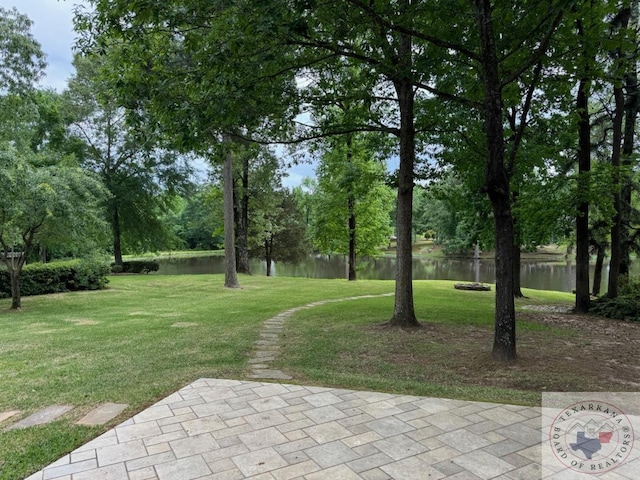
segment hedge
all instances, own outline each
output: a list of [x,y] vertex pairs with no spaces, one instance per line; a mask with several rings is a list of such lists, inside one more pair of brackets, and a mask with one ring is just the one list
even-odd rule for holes
[[[104,287],[108,282],[109,266],[103,262],[92,260],[72,260],[68,261],[61,261],[44,264],[40,263],[29,264],[24,266],[21,273],[20,282],[21,296],[39,295],[53,293],[83,290],[96,290]],[[6,267],[0,267],[0,298],[11,297],[10,275]]]
[[158,271],[160,266],[158,262],[153,260],[149,261],[141,261],[127,261],[123,262],[122,266],[111,264],[111,273],[146,273],[154,272]]

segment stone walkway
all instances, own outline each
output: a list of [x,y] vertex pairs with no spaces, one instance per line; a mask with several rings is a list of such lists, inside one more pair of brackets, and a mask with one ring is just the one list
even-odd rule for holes
[[293,308],[281,313],[265,322],[261,331],[259,340],[255,343],[255,350],[253,355],[248,362],[253,372],[248,377],[254,379],[289,380],[293,378],[282,371],[271,368],[271,362],[275,361],[278,355],[279,349],[279,338],[282,333],[285,321],[294,314],[299,311],[308,309],[330,303],[349,301],[370,298],[393,296],[393,292],[379,295],[367,295],[313,302],[304,306]]
[[[543,420],[540,408],[283,384],[201,378],[28,478],[32,480],[238,480],[242,479],[265,480],[440,480],[515,480],[596,478],[578,474],[559,465],[554,469],[541,466],[541,458],[549,447],[544,441],[552,419]],[[636,480],[640,471],[640,455],[636,447],[625,464],[599,479],[616,480]]]
[[[74,406],[62,405],[52,405],[36,412],[14,423],[11,423],[3,429],[7,430],[23,429],[52,422],[73,410]],[[95,426],[104,424],[110,421],[122,413],[129,406],[126,404],[106,403],[99,405],[76,422],[75,423],[79,425]],[[10,420],[18,418],[21,413],[19,410],[15,410],[0,413],[0,423]]]
[[[603,475],[588,475],[574,471],[554,459],[549,432],[559,410],[446,399],[240,380],[200,379],[170,396],[31,476],[26,480],[357,480],[536,480],[572,480],[576,479],[631,480],[640,478],[640,409],[631,417],[637,440],[625,462]],[[271,367],[279,353],[279,340],[286,319],[298,311],[333,302],[375,297],[370,295],[312,303],[286,311],[265,322],[251,360],[251,379],[290,380],[290,376]],[[43,412],[37,413],[8,428],[23,428],[41,423]],[[105,421],[107,410],[127,407],[110,404],[101,412],[93,412],[92,421]],[[67,411],[65,405],[46,408],[47,415],[60,415]],[[20,412],[6,412],[4,420]]]

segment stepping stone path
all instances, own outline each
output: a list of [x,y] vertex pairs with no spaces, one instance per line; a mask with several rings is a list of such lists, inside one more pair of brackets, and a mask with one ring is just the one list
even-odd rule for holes
[[117,416],[129,406],[125,404],[106,403],[99,406],[90,412],[77,422],[76,423],[80,425],[86,425],[91,426],[100,425],[106,423]]
[[18,415],[21,412],[17,410],[12,410],[14,411],[8,411],[0,413],[0,423],[4,422],[5,421],[14,416]]
[[34,413],[33,414],[10,426],[5,430],[23,429],[32,426],[45,424],[53,421],[64,414],[72,410],[73,406],[57,405],[53,405]]
[[[53,405],[40,410],[25,418],[8,426],[3,430],[7,431],[27,428],[33,426],[46,424],[52,422],[66,413],[70,412],[75,407],[63,405]],[[80,419],[76,424],[90,426],[100,425],[108,422],[117,416],[129,406],[126,404],[122,404],[106,403],[99,406]],[[0,423],[18,415],[21,411],[13,410],[15,411],[0,412]]]
[[248,362],[250,364],[252,372],[248,377],[254,379],[263,379],[286,380],[292,379],[292,377],[279,370],[272,368],[270,364],[275,361],[278,356],[279,348],[279,338],[282,333],[284,326],[284,322],[296,312],[331,303],[363,299],[389,296],[393,296],[393,293],[377,295],[366,295],[321,301],[310,303],[304,306],[293,308],[281,313],[270,319],[264,322],[263,327],[260,333],[260,338],[255,344],[255,350],[253,356]]
[[[314,302],[300,307],[293,308],[279,314],[265,322],[260,333],[260,339],[256,341],[254,355],[249,361],[252,371],[248,377],[254,379],[265,379],[288,380],[293,378],[289,375],[269,365],[277,359],[279,350],[279,338],[283,331],[285,321],[298,311],[305,310],[330,303],[389,296],[395,295],[392,292],[387,294],[358,296]],[[11,430],[27,428],[31,426],[46,424],[51,422],[72,410],[75,407],[69,406],[54,405],[45,408],[23,419],[8,426],[5,430]],[[125,404],[107,403],[100,405],[75,423],[75,424],[92,426],[105,424],[117,416],[129,406]],[[20,411],[14,410],[0,413],[0,424],[20,414]],[[178,327],[195,326],[195,323],[177,323],[172,326]]]

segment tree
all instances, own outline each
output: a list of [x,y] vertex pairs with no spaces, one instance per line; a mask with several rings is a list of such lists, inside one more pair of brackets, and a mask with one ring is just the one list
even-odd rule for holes
[[629,251],[628,245],[629,229],[628,223],[631,199],[629,174],[623,171],[622,167],[631,167],[634,163],[632,156],[634,150],[636,122],[640,105],[637,70],[638,66],[638,1],[624,1],[611,20],[612,36],[617,46],[609,53],[613,60],[611,70],[612,87],[613,91],[611,164],[613,168],[613,201],[615,212],[611,233],[611,260],[607,296],[614,299],[618,294],[618,281],[621,271],[628,275]]
[[[431,67],[428,89],[435,96],[442,116],[446,117],[449,108],[466,109],[470,118],[483,123],[482,136],[476,139],[476,150],[482,153],[483,189],[490,201],[493,215],[496,270],[496,294],[493,357],[501,361],[511,361],[516,359],[516,348],[514,296],[514,248],[516,236],[513,211],[513,194],[511,179],[516,167],[517,154],[528,123],[530,109],[542,77],[541,72],[548,60],[546,56],[552,38],[562,18],[566,2],[517,2],[475,0],[467,2],[435,2],[423,5],[423,11],[432,14],[424,17],[426,21],[418,31],[412,30],[414,36],[424,38],[430,47],[422,57],[422,64]],[[459,129],[461,137],[468,133],[463,129]]]
[[0,93],[24,93],[31,90],[36,81],[40,78],[46,65],[45,56],[39,44],[30,33],[32,23],[27,16],[21,14],[14,8],[10,10],[0,7]]
[[[624,74],[625,104],[622,155],[622,165],[624,170],[636,165],[637,153],[637,120],[640,113],[640,88],[638,74],[638,63],[640,59],[640,53],[637,48],[623,48],[628,57]],[[633,175],[627,174],[622,185],[620,220],[622,226],[621,239],[621,258],[619,271],[621,275],[629,275],[630,267],[630,252],[637,249],[636,233],[632,227],[635,215],[632,199],[634,188]],[[626,33],[631,41],[624,42],[627,47],[637,46],[640,35],[640,6],[636,0],[631,0],[627,5],[630,11],[629,27]]]
[[389,213],[392,209],[393,193],[385,183],[385,172],[384,165],[375,159],[367,139],[364,135],[348,134],[329,139],[324,144],[320,163],[316,171],[318,180],[314,195],[315,200],[312,230],[312,240],[316,249],[323,253],[335,253],[348,255],[348,280],[356,280],[356,256],[379,254],[381,246],[386,245],[391,234]]
[[[489,203],[485,196],[481,194],[478,186],[469,182],[470,178],[464,178],[454,171],[450,171],[418,191],[419,195],[415,202],[417,209],[416,213],[420,230],[415,232],[419,234],[431,229],[435,235],[435,242],[443,246],[444,252],[450,254],[470,251],[478,242],[482,249],[490,249],[493,245],[493,226],[486,221],[491,211]],[[478,181],[477,176],[472,179]]]
[[[398,171],[396,296],[390,326],[409,326],[418,324],[413,303],[412,266],[412,207],[418,144],[437,122],[424,106],[436,95],[445,105],[460,104],[483,122],[484,188],[491,202],[495,226],[497,281],[494,357],[502,361],[516,358],[513,270],[514,231],[508,160],[515,157],[506,150],[505,100],[530,98],[539,83],[538,65],[547,61],[546,53],[569,0],[511,2],[483,0],[466,2],[372,1],[357,0],[310,2],[228,0],[204,3],[194,0],[157,3],[95,0],[97,11],[92,31],[101,31],[104,26],[126,39],[127,67],[118,76],[134,105],[156,105],[162,113],[164,125],[200,142],[214,132],[224,131],[231,138],[255,131],[257,124],[273,122],[279,101],[300,91],[302,102],[312,110],[342,99],[356,101],[357,107],[347,121],[303,125],[297,140],[365,131],[381,132],[396,137],[400,162]],[[527,125],[527,114],[522,110],[513,146]],[[332,75],[347,70],[358,71],[356,82],[348,75]],[[139,88],[150,77],[153,88]],[[176,45],[183,48],[177,57],[172,50]]]
[[101,75],[101,69],[105,68],[108,59],[94,56],[75,56],[76,75],[69,81],[69,87],[65,94],[68,106],[75,117],[70,128],[71,134],[86,145],[81,159],[83,167],[98,174],[111,194],[106,204],[106,214],[112,230],[114,261],[121,266],[123,250],[138,252],[162,248],[170,243],[170,235],[160,217],[171,208],[171,200],[176,192],[183,192],[189,185],[190,168],[183,157],[178,156],[175,151],[163,148],[161,135],[147,124],[138,124],[135,129],[127,125],[124,110],[117,105],[111,96],[110,87]]
[[87,144],[83,139],[70,133],[70,128],[77,119],[74,115],[74,108],[69,108],[68,95],[57,92],[51,89],[36,90],[33,95],[33,101],[36,112],[35,118],[29,125],[29,147],[34,153],[44,152],[45,150],[58,152],[63,155],[73,156],[78,162],[82,162],[87,153]]
[[10,142],[19,148],[28,143],[30,132],[25,126],[37,119],[37,114],[32,99],[32,95],[35,83],[42,75],[46,65],[45,56],[40,46],[30,32],[32,23],[26,16],[21,14],[14,8],[10,10],[0,7],[0,141]]
[[103,225],[100,205],[106,194],[99,181],[77,167],[67,166],[62,163],[49,166],[37,166],[41,161],[37,157],[22,155],[14,150],[4,147],[0,152],[0,249],[0,258],[8,268],[11,277],[12,309],[21,309],[20,282],[20,275],[26,259],[38,242],[45,241],[50,243],[63,240],[78,242],[81,238],[87,245],[100,234]]
[[236,267],[238,273],[250,274],[249,256],[250,230],[254,215],[260,215],[269,201],[266,197],[281,188],[280,178],[285,174],[280,168],[279,160],[268,147],[254,143],[236,144],[235,152],[234,177],[234,217],[236,225],[236,238],[237,242],[236,255],[237,263]]
[[221,0],[204,3],[195,0],[158,2],[151,7],[141,2],[92,0],[93,12],[79,11],[75,23],[86,35],[84,44],[87,49],[101,48],[104,44],[119,50],[118,61],[113,63],[111,81],[114,95],[133,117],[152,118],[175,147],[184,152],[194,152],[215,161],[223,160],[225,212],[225,286],[237,288],[233,209],[232,143],[250,131],[285,132],[292,123],[288,112],[295,112],[295,106],[287,93],[296,89],[293,73],[283,74],[282,64],[289,56],[290,48],[273,49],[272,32],[265,31],[255,37],[248,31],[245,11],[233,3]]
[[304,220],[303,213],[298,206],[293,195],[289,191],[282,189],[271,193],[268,198],[266,203],[253,217],[250,253],[266,262],[266,275],[271,277],[273,261],[296,264],[301,262],[308,255],[308,246],[306,240],[306,226]]
[[605,37],[604,29],[608,3],[592,0],[582,9],[572,10],[567,19],[568,42],[575,47],[575,54],[566,58],[568,65],[566,69],[572,76],[576,84],[574,106],[576,121],[575,126],[577,134],[577,147],[575,155],[577,166],[576,207],[576,295],[575,312],[586,313],[590,305],[589,259],[590,255],[590,208],[593,197],[592,166],[592,129],[593,105],[591,101],[593,93],[602,87],[603,71],[607,64],[601,48]]
[[179,205],[176,213],[171,212],[162,220],[169,224],[175,236],[180,239],[186,248],[192,250],[216,250],[222,248],[223,238],[223,229],[222,220],[223,216],[222,191],[217,185],[201,185],[196,187],[194,192],[187,197],[178,200]]

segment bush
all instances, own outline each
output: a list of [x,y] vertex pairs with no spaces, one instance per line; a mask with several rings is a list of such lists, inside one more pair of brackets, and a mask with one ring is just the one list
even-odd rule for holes
[[122,273],[143,273],[147,274],[151,272],[155,272],[159,270],[159,262],[152,260],[148,261],[127,261],[123,262],[122,269]]
[[[25,265],[22,270],[20,281],[21,296],[38,295],[70,291],[87,290],[96,290],[104,287],[108,282],[107,276],[109,272],[108,266],[103,262],[95,260],[72,260],[68,261],[53,262],[46,264],[37,263]],[[0,298],[11,296],[10,274],[6,268],[0,268]]]
[[123,273],[123,269],[124,270],[122,265],[118,265],[112,264],[111,267],[111,272],[112,274],[116,274]]
[[619,296],[613,299],[607,297],[603,297],[593,302],[589,312],[593,314],[610,318],[626,320],[640,321],[640,277],[636,276],[625,276],[620,278],[619,285]]

